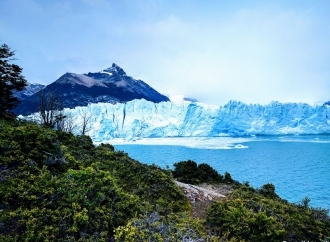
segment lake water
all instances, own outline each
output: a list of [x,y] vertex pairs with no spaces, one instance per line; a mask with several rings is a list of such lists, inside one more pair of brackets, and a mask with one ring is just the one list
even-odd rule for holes
[[315,207],[319,207],[330,209],[330,135],[310,135],[308,136],[266,136],[235,138],[175,138],[147,139],[132,141],[115,140],[109,143],[114,144],[116,150],[121,150],[127,153],[133,158],[147,164],[155,164],[165,168],[168,165],[171,169],[176,162],[190,159],[198,163],[207,163],[217,170],[221,174],[227,171],[231,174],[232,178],[241,182],[248,181],[252,187],[258,188],[267,183],[271,183],[275,185],[277,194],[291,202],[298,203],[307,195],[311,200],[310,204]]

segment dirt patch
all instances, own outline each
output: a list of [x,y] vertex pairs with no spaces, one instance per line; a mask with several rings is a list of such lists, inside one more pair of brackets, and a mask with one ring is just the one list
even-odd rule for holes
[[204,219],[208,208],[214,201],[218,201],[225,198],[227,195],[231,193],[233,189],[230,185],[223,184],[215,185],[205,184],[205,183],[198,185],[198,186],[179,182],[175,181],[180,188],[188,199],[192,205],[193,209],[192,208],[192,213],[193,217],[198,218]]
[[225,196],[227,196],[232,193],[233,189],[234,190],[232,186],[227,184],[219,184],[215,185],[211,184],[203,183],[201,184],[198,185],[198,186],[206,189],[211,190],[217,193],[221,194]]

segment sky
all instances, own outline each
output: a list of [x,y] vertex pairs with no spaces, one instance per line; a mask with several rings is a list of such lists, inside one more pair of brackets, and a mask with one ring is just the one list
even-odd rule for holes
[[324,0],[248,0],[219,1],[215,0],[90,0],[58,0],[54,1],[36,0],[0,0],[0,44],[6,43],[15,52],[15,63],[23,68],[23,74],[30,83],[50,84],[67,72],[79,74],[104,70],[115,63],[124,69],[128,76],[142,80],[161,93],[168,95],[182,95],[195,98],[201,102],[222,106],[231,100],[237,100],[242,102],[267,104],[272,101],[318,103],[330,100],[330,0]]

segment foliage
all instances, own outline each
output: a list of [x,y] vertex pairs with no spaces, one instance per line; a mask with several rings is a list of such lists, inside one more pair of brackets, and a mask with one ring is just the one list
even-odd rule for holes
[[261,188],[259,192],[266,197],[273,198],[277,198],[278,196],[275,192],[275,186],[273,184],[269,183],[268,184],[264,184]]
[[[49,239],[66,240],[79,238],[105,240],[112,233],[112,229],[119,225],[125,224],[126,220],[134,215],[140,209],[137,197],[122,192],[115,184],[109,172],[100,171],[91,167],[78,170],[69,170],[60,176],[54,176],[45,168],[37,175],[32,177],[28,176],[24,179],[8,179],[4,184],[1,194],[4,210],[1,214],[1,219],[3,223],[1,234],[7,237],[15,237],[28,239],[36,241],[43,241]],[[17,187],[14,191],[13,186]]]
[[264,211],[253,212],[245,207],[243,201],[239,199],[227,200],[213,204],[210,208],[207,215],[207,222],[214,232],[220,236],[228,239],[232,239],[234,238],[240,241],[282,241],[284,238],[284,230],[279,222],[278,223],[274,217],[268,216]]
[[129,221],[127,225],[118,227],[115,231],[115,235],[116,241],[130,242],[159,241],[163,242],[182,241],[192,242],[203,241],[219,241],[217,237],[214,237],[206,234],[206,229],[202,226],[202,222],[198,220],[192,218],[186,214],[172,214],[166,217],[160,216],[158,212],[154,212],[149,215],[144,216],[139,219],[133,219]]
[[83,135],[76,136],[59,130],[54,130],[23,121],[8,121],[0,120],[0,241],[111,241],[115,236],[118,241],[295,241],[329,241],[330,231],[330,221],[327,210],[309,207],[310,198],[306,198],[299,204],[291,204],[277,196],[274,184],[265,184],[259,189],[249,188],[248,183],[240,184],[232,179],[228,172],[221,176],[207,164],[198,165],[192,161],[180,162],[176,164],[173,176],[195,182],[202,182],[231,184],[235,189],[226,199],[212,204],[207,213],[206,222],[190,218],[191,205],[181,191],[175,184],[171,172],[165,171],[154,165],[149,166],[132,159],[125,152],[116,151],[111,144],[102,144],[95,147],[90,137]]
[[210,183],[219,183],[223,182],[230,183],[236,182],[235,181],[231,179],[230,174],[226,172],[224,177],[221,175],[213,168],[209,165],[204,163],[197,165],[197,163],[191,160],[186,160],[188,161],[182,161],[174,164],[173,176],[179,180],[179,181],[192,184],[197,184],[205,182]]
[[105,169],[109,169],[116,178],[119,185],[127,192],[137,195],[149,204],[150,209],[154,209],[156,204],[161,212],[167,213],[172,212],[187,211],[191,210],[191,206],[186,198],[179,188],[174,183],[173,178],[157,166],[153,165],[149,166],[129,158],[126,153],[118,152],[114,152],[105,145],[100,145],[96,150],[95,157],[100,161],[99,165]]
[[4,44],[0,46],[0,116],[5,116],[5,114],[17,106],[20,100],[13,95],[14,91],[21,91],[27,85],[24,76],[20,73],[22,73],[22,68],[15,64],[11,64],[10,61],[12,61],[15,54],[9,47],[8,45]]
[[284,200],[279,198],[275,193],[275,187],[271,184],[266,184],[259,190],[243,186],[237,189],[231,194],[230,198],[220,202],[214,203],[209,209],[207,213],[207,224],[217,235],[229,240],[234,239],[244,241],[319,241],[329,240],[330,232],[330,220],[327,214],[329,211],[315,208],[310,208],[304,200],[301,205],[291,204]]
[[113,232],[116,227],[126,225],[129,220],[147,211],[158,207],[160,212],[167,214],[173,211],[190,211],[190,206],[179,188],[175,185],[171,176],[166,172],[155,166],[144,165],[128,157],[125,153],[115,151],[112,145],[105,144],[95,147],[90,137],[83,135],[77,136],[57,130],[56,131],[26,122],[14,122],[0,121],[0,241],[77,241],[107,241],[113,236]]
[[176,178],[180,181],[193,184],[199,183],[198,178],[198,168],[197,163],[191,160],[186,160],[188,161],[182,161],[174,164],[174,169],[173,174],[174,178]]

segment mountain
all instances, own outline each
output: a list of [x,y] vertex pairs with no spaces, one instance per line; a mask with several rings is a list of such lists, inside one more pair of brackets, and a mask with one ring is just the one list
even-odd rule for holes
[[307,134],[319,134],[330,133],[330,105],[326,104],[320,105],[310,105],[302,103],[288,103],[272,102],[268,105],[250,104],[246,104],[236,101],[231,101],[222,107],[193,102],[184,101],[178,102],[167,102],[155,103],[144,100],[134,100],[129,102],[113,104],[105,103],[91,104],[86,107],[77,107],[73,109],[66,109],[65,112],[70,113],[75,117],[77,124],[82,122],[80,113],[88,113],[92,114],[90,132],[88,133],[95,142],[102,142],[110,140],[114,138],[124,138],[129,139],[151,137],[206,137],[229,136],[262,135]]
[[36,93],[41,90],[45,87],[45,85],[33,83],[27,83],[27,86],[21,91],[14,92],[14,94],[13,95],[19,99],[21,101],[25,100],[26,99]]
[[[136,99],[144,99],[156,103],[164,101],[170,101],[167,97],[161,94],[144,82],[140,80],[136,80],[126,74],[122,68],[115,64],[111,64],[113,66],[102,71],[94,73],[83,74],[67,73],[61,76],[60,78],[43,89],[44,94],[52,92],[59,96],[64,108],[73,108],[77,106],[86,106],[90,103],[106,102],[107,103],[124,103]],[[38,105],[40,92],[38,92],[23,101],[13,112],[17,114],[27,115],[38,111]]]

